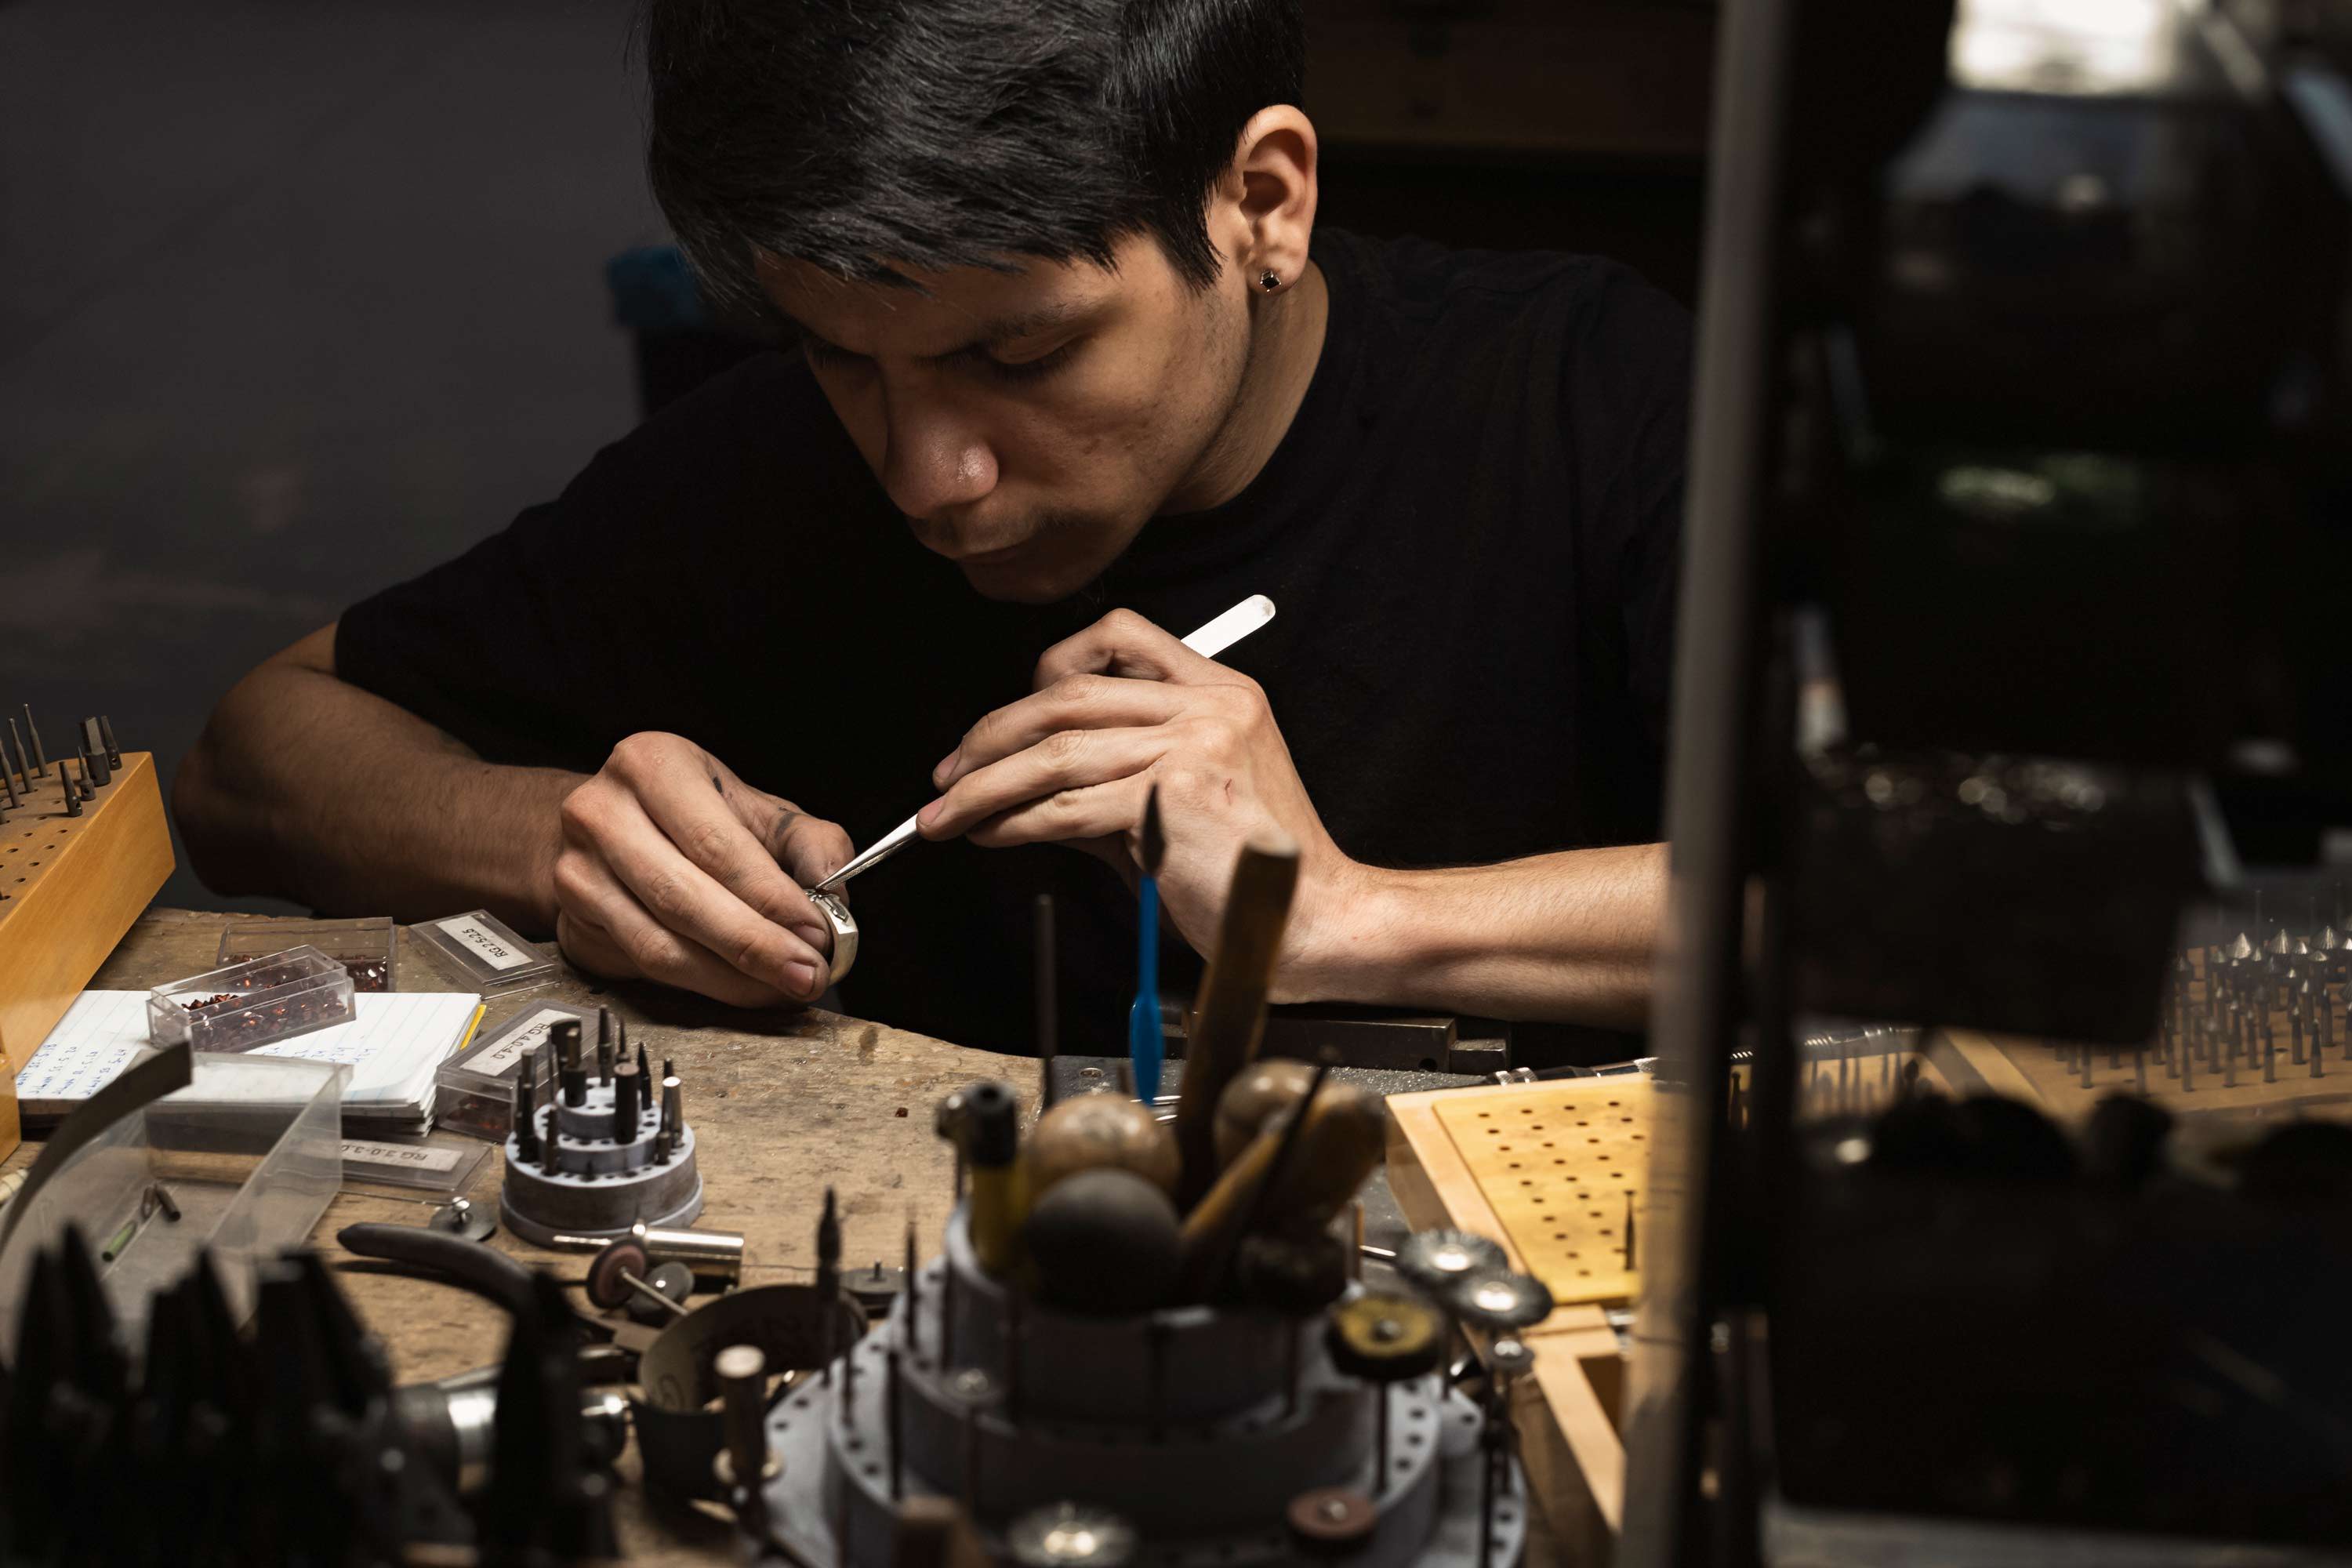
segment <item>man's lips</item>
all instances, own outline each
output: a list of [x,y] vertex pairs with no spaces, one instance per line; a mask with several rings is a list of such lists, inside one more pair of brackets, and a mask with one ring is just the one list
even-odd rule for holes
[[951,561],[961,566],[981,565],[1001,563],[1020,555],[1030,548],[1034,541],[1024,540],[1012,544],[977,551],[953,551],[944,552]]

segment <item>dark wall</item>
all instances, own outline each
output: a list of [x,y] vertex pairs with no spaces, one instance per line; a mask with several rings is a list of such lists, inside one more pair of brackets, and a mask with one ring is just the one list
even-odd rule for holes
[[1714,24],[1712,5],[1663,0],[1306,0],[1309,25],[1308,110],[1321,134],[1323,220],[1377,235],[1413,233],[1465,247],[1568,249],[1604,254],[1631,264],[1687,302],[1695,289]]
[[1325,162],[1322,178],[1321,222],[1375,235],[1417,234],[1468,247],[1562,249],[1603,255],[1626,263],[1687,304],[1695,299],[1704,182],[1699,171],[1671,165],[1614,169],[1552,163],[1445,160],[1342,147]]
[[[58,741],[73,715],[106,710],[124,745],[157,752],[168,775],[218,697],[241,672],[377,586],[453,553],[551,491],[635,418],[627,341],[610,322],[601,266],[608,254],[662,236],[639,172],[637,93],[625,58],[625,0],[249,3],[228,0],[21,0],[0,7],[0,705],[29,700]],[[166,903],[220,906],[184,868],[163,890]]]

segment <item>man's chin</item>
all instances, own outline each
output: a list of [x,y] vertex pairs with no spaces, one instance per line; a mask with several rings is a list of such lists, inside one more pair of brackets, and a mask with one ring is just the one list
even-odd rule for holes
[[1017,559],[1001,561],[972,560],[957,563],[971,587],[982,596],[994,601],[1045,605],[1067,597],[1088,581],[1088,577],[1056,569],[1055,563]]

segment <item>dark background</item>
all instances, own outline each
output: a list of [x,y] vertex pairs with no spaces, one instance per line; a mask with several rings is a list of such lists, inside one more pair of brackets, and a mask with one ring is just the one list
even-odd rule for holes
[[[333,618],[353,599],[456,552],[549,493],[637,417],[636,360],[604,281],[607,258],[667,238],[638,163],[640,89],[627,60],[625,0],[0,0],[0,704],[31,701],[55,754],[72,718],[106,711],[125,746],[157,752],[168,779],[219,695],[255,662]],[[1696,268],[1711,8],[1682,0],[1312,0],[1308,108],[1325,136],[1322,221],[1374,233],[1422,233],[1451,243],[1594,250],[1629,261],[1687,301]],[[184,868],[159,896],[169,906],[287,908],[207,893]]]

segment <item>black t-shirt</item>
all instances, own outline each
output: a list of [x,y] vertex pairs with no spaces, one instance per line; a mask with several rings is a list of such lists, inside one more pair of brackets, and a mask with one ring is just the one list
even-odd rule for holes
[[[977,717],[1026,692],[1036,655],[1114,606],[1129,606],[1179,637],[1254,592],[1272,596],[1278,616],[1223,658],[1262,683],[1311,799],[1345,853],[1392,868],[1468,864],[1659,837],[1664,732],[1684,464],[1690,331],[1681,309],[1616,264],[1570,255],[1453,252],[1421,241],[1377,242],[1324,230],[1313,241],[1331,300],[1323,355],[1291,428],[1255,480],[1223,507],[1154,521],[1096,586],[1051,607],[990,603],[909,535],[797,357],[763,354],[708,384],[606,449],[557,498],[456,560],[351,608],[336,639],[339,674],[442,727],[492,761],[595,769],[624,735],[659,729],[694,738],[754,784],[842,824],[860,847],[928,800],[929,770]],[[1061,898],[1064,1049],[1120,1055],[1133,983],[1134,909],[1122,883],[1098,860],[1055,845],[992,851],[959,842],[914,845],[852,884],[864,944],[843,1000],[859,1014],[968,1045],[1029,1049],[1031,902],[1040,889]],[[1163,994],[1189,998],[1200,963],[1171,932],[1163,955]]]

